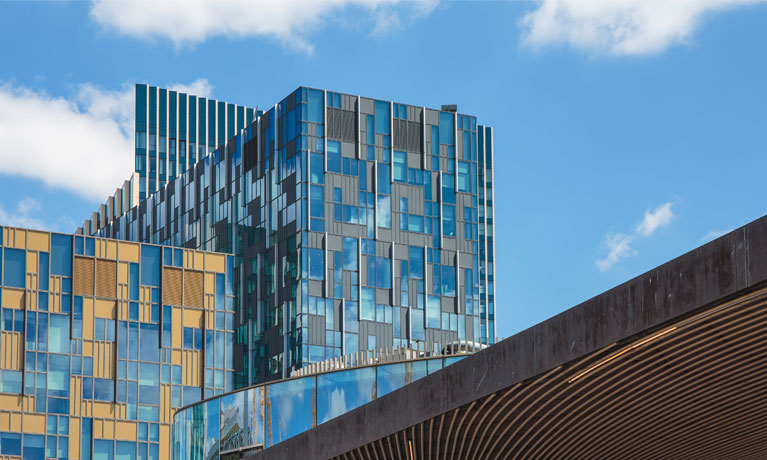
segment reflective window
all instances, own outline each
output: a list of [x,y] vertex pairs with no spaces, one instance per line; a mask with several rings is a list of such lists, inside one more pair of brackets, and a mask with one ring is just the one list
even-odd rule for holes
[[415,361],[413,362],[398,363],[387,365],[382,365],[377,368],[377,382],[376,389],[378,398],[423,377],[427,375],[427,361]]
[[327,170],[330,172],[341,173],[341,147],[340,142],[328,140],[327,143]]
[[314,424],[313,409],[313,401],[314,378],[308,377],[283,382],[270,385],[266,388],[264,397],[267,410],[266,420],[267,419],[265,440],[266,448],[312,428]]
[[141,284],[151,286],[159,287],[160,283],[160,246],[141,245]]
[[324,279],[324,252],[322,249],[310,248],[308,249],[309,255],[309,279],[320,280]]
[[343,268],[346,270],[357,270],[358,266],[358,242],[356,238],[344,237],[343,242]]
[[3,281],[6,286],[12,287],[25,288],[26,262],[26,251],[17,249],[7,248],[4,251],[4,262]]
[[400,151],[394,151],[393,165],[394,175],[394,181],[405,182],[407,179],[407,153]]
[[317,375],[317,424],[323,423],[356,408],[373,400],[375,396],[376,370],[373,366],[347,371]]
[[51,252],[50,269],[52,275],[65,276],[71,276],[72,250],[72,237],[67,235],[51,234]]
[[389,102],[379,101],[375,101],[375,133],[382,134],[389,134],[390,130],[390,106]]

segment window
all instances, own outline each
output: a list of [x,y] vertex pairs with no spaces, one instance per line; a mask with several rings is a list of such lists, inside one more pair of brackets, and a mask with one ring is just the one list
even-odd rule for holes
[[151,286],[159,287],[160,283],[160,247],[147,245],[141,245],[141,284]]
[[[390,105],[388,102],[380,101],[375,101],[375,133],[388,135],[390,131]],[[367,129],[370,131],[370,128]]]
[[376,257],[376,287],[384,289],[391,289],[391,260],[387,258],[383,257]]
[[315,123],[324,123],[324,101],[323,92],[319,90],[309,89],[307,90],[308,114],[308,121]]
[[454,114],[447,112],[440,112],[439,117],[439,140],[440,144],[453,145],[454,129]]
[[[69,333],[70,331],[69,316],[65,315],[51,314],[49,319],[48,336],[48,351],[55,353],[69,353],[70,349],[70,338]],[[97,323],[100,318],[96,318]]]
[[21,445],[22,437],[21,433],[0,432],[0,454],[7,456],[21,456]]
[[443,232],[444,236],[455,237],[455,207],[452,205],[443,205]]
[[460,192],[469,192],[470,186],[470,163],[458,161],[458,172],[457,170],[458,177],[457,190]]
[[309,255],[309,278],[315,280],[324,280],[324,252],[322,249],[310,248],[308,249]]
[[407,179],[407,153],[399,151],[394,151],[394,181],[401,182],[405,182]]
[[26,251],[17,249],[6,248],[4,252],[4,275],[3,279],[6,286],[12,287],[25,288],[26,267]]
[[9,393],[20,394],[22,391],[22,372],[20,371],[3,370],[1,371],[2,378],[0,381],[0,392],[5,393]]
[[328,140],[327,143],[327,170],[330,172],[341,173],[341,147],[340,142]]
[[357,239],[348,237],[344,237],[343,242],[343,268],[346,270],[358,270],[358,245]]

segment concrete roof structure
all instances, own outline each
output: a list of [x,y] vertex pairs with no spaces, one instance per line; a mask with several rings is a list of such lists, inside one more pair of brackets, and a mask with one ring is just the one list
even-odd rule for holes
[[472,356],[255,455],[250,459],[305,458],[377,459],[386,458],[495,458],[746,459],[767,459],[767,216],[755,221]]

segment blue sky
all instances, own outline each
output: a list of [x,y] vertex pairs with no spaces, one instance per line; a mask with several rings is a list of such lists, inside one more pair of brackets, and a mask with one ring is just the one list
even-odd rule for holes
[[302,84],[431,107],[452,103],[495,128],[498,335],[509,336],[765,214],[764,175],[767,163],[767,4],[757,1],[561,0],[462,2],[374,0],[336,0],[248,3],[224,0],[211,9],[203,2],[186,2],[184,7],[164,2],[0,1],[0,223],[72,232],[131,172],[132,84],[185,85],[231,103],[268,106]]

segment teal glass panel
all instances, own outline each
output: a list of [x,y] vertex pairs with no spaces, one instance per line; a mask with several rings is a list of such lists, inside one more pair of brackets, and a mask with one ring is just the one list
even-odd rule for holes
[[441,300],[439,296],[433,296],[428,296],[427,311],[427,327],[432,328],[440,328]]
[[366,320],[375,321],[375,288],[362,288],[361,291],[362,297],[360,307],[361,307],[360,318],[362,320]]
[[394,151],[393,165],[394,175],[394,181],[403,182],[407,181],[407,153],[399,151]]
[[115,460],[136,460],[136,443],[127,441],[116,441]]
[[439,119],[439,138],[440,144],[454,145],[454,116],[452,113],[444,112],[440,112]]
[[380,134],[390,134],[390,105],[388,102],[380,101],[375,101],[375,133]]
[[376,369],[371,367],[317,375],[317,424],[320,424],[354,409],[375,399],[376,383]]
[[310,156],[310,165],[311,175],[310,179],[312,183],[324,184],[324,156],[320,153],[312,153]]
[[48,351],[55,353],[70,353],[70,323],[68,315],[50,314],[48,329]]
[[67,235],[53,234],[51,236],[51,254],[50,269],[52,275],[65,276],[71,276],[72,252],[72,237]]
[[264,395],[267,416],[265,443],[266,448],[310,429],[315,425],[314,411],[316,406],[314,398],[314,391],[315,379],[311,377],[306,377],[273,384],[266,387]]
[[458,179],[457,186],[457,190],[460,192],[469,192],[470,188],[470,163],[458,161],[458,165],[457,178]]
[[414,361],[380,366],[376,369],[377,373],[376,387],[377,391],[377,399],[387,394],[427,375],[427,361]]
[[129,300],[139,301],[139,284],[140,280],[139,275],[139,264],[135,263],[130,263],[129,272]]
[[5,248],[4,253],[4,260],[3,281],[5,286],[12,287],[23,288],[25,287],[26,263],[26,251],[17,249]]

